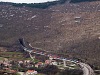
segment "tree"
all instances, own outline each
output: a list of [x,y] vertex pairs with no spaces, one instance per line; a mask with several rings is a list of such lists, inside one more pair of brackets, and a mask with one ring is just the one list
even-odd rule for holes
[[59,74],[61,75],[83,75],[83,74],[82,70],[76,69],[71,69],[73,70],[69,69],[66,69]]
[[45,74],[50,75],[54,75],[59,72],[59,70],[57,66],[53,65],[48,65],[44,67],[43,72]]

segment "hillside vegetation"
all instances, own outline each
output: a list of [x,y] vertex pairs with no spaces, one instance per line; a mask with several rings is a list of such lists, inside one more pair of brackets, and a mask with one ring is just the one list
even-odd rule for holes
[[27,7],[36,8],[45,9],[51,6],[56,5],[63,4],[67,2],[68,3],[73,3],[86,2],[98,1],[100,0],[56,0],[51,2],[37,3],[32,3],[28,4],[24,3],[14,3],[8,2],[10,3],[6,2],[0,2],[1,5],[6,5],[4,4],[11,5],[17,7]]
[[43,50],[47,50],[62,54],[66,56],[67,57],[73,58],[74,57],[84,59],[82,60],[87,61],[87,63],[95,64],[96,62],[96,65],[100,65],[100,61],[99,57],[100,53],[100,43],[99,45],[100,37],[100,1],[95,1],[91,2],[87,2],[75,3],[70,3],[66,2],[62,4],[58,4],[44,9],[32,8],[24,6],[22,7],[16,7],[12,5],[6,4],[1,4],[0,7],[0,46],[9,46],[7,47],[14,45],[14,44],[19,45],[18,40],[18,39],[23,37],[26,40],[31,43],[32,46],[35,47],[39,48]]

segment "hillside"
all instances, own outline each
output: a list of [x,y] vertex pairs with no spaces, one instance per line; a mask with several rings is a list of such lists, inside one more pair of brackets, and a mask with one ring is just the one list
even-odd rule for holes
[[16,7],[12,5],[6,4],[0,5],[0,45],[3,46],[11,46],[15,44],[19,44],[18,41],[18,39],[23,37],[26,40],[31,43],[31,46],[40,48],[44,50],[49,50],[54,52],[57,53],[63,54],[67,56],[72,58],[73,57],[85,59],[88,62],[92,64],[96,63],[97,64],[99,65],[100,63],[99,54],[100,56],[100,46],[99,41],[100,41],[98,37],[100,37],[100,1],[95,1],[91,2],[87,2],[75,3],[70,3],[66,2],[62,4],[58,4],[53,6],[51,6],[45,9],[32,8],[23,6],[24,7]]

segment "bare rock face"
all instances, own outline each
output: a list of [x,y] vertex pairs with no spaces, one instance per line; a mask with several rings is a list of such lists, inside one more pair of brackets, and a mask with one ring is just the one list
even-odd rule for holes
[[0,5],[0,44],[7,45],[11,45],[17,42],[18,39],[23,37],[26,40],[31,43],[32,46],[40,48],[44,50],[50,50],[57,53],[61,53],[70,57],[79,57],[87,60],[90,62],[100,62],[99,60],[100,50],[99,52],[100,47],[99,40],[100,42],[99,36],[100,38],[100,1],[94,1],[96,2],[91,2],[73,3],[69,3],[59,4],[54,6],[50,6],[49,8],[44,9],[40,9],[25,7],[15,7],[11,5]]

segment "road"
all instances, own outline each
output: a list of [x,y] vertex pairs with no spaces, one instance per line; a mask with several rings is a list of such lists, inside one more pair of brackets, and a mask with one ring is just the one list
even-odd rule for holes
[[[92,68],[87,64],[82,62],[78,62],[70,59],[70,60],[66,58],[58,56],[59,57],[54,59],[58,59],[63,61],[64,60],[72,62],[80,66],[80,68],[83,72],[83,75],[95,75],[95,74]],[[44,52],[37,50],[31,50],[27,48],[24,46],[22,45],[24,44],[21,44],[24,50],[28,52],[29,53],[31,58],[34,59],[31,54],[32,53],[33,53],[46,56],[49,57],[49,56],[53,56],[54,55],[48,54],[48,52],[44,51],[46,52],[42,51]]]
[[81,69],[82,69],[83,73],[83,75],[95,75],[95,74],[92,68],[87,64],[81,62],[76,64],[79,64]]

